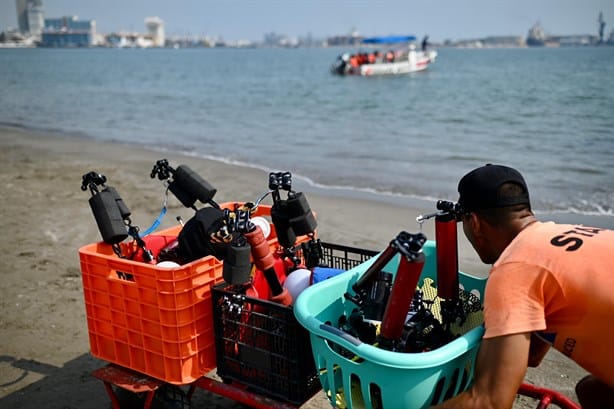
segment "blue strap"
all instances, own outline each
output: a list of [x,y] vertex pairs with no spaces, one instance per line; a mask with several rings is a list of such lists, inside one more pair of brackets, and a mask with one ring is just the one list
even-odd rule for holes
[[142,238],[150,234],[154,231],[160,226],[161,222],[162,218],[163,219],[167,212],[167,210],[166,206],[163,206],[159,215],[149,228],[143,232],[138,235]]

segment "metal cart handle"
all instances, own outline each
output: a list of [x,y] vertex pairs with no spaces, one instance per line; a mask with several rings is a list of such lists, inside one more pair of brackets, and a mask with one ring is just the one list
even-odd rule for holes
[[561,393],[556,391],[526,383],[522,383],[518,391],[518,394],[530,397],[539,400],[538,405],[535,409],[543,409],[548,408],[551,403],[556,405],[563,409],[581,409],[581,407]]

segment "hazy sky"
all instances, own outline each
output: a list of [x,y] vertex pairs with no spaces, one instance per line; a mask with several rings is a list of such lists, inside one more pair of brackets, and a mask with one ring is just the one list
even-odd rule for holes
[[[242,39],[260,41],[264,33],[271,32],[293,36],[305,36],[309,34],[317,38],[349,33],[354,27],[361,35],[413,34],[420,37],[427,33],[433,41],[475,38],[491,35],[514,35],[525,36],[529,28],[539,21],[547,34],[597,34],[597,16],[602,10],[606,24],[606,37],[614,27],[614,0],[608,0],[370,0],[217,0],[42,0],[46,18],[76,15],[81,19],[94,19],[99,33],[123,30],[145,32],[144,19],[148,16],[158,16],[164,21],[167,35],[206,35],[232,41]],[[0,0],[0,30],[17,26],[15,0]]]

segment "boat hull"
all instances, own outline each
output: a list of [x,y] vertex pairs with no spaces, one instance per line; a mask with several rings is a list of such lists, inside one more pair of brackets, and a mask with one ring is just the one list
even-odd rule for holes
[[437,56],[437,51],[428,51],[424,52],[420,51],[413,51],[405,58],[401,60],[392,62],[382,62],[362,64],[358,66],[351,66],[348,64],[343,64],[343,61],[339,62],[332,67],[332,72],[341,75],[377,76],[386,75],[395,75],[406,74],[425,70],[434,61]]

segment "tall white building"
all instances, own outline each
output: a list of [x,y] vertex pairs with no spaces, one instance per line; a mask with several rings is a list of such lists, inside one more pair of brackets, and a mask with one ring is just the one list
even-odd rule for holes
[[158,17],[147,17],[145,20],[145,24],[149,35],[152,39],[153,45],[155,47],[165,47],[165,41],[164,22]]
[[16,6],[18,25],[19,31],[23,34],[39,37],[41,34],[44,27],[44,15],[43,11],[42,0],[16,0]]

